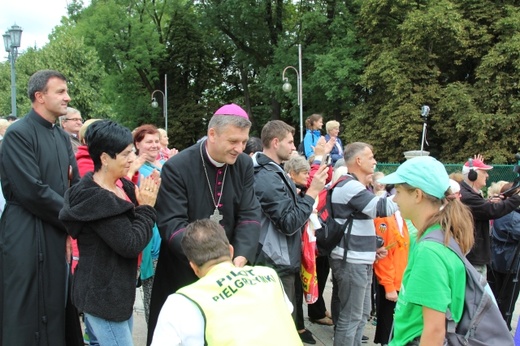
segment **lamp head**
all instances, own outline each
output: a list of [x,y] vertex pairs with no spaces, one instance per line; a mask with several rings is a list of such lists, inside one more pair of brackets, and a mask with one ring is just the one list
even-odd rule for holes
[[285,78],[284,83],[282,87],[283,91],[286,92],[290,92],[292,89],[292,85],[289,83],[287,78]]
[[8,31],[4,33],[3,36],[5,51],[9,53],[11,50],[11,36],[9,32]]
[[18,48],[19,48],[21,44],[21,40],[22,28],[19,26],[15,24],[9,29],[9,31],[11,38],[11,47]]
[[158,103],[155,98],[153,98],[151,104],[151,105],[153,108],[157,108],[158,107]]

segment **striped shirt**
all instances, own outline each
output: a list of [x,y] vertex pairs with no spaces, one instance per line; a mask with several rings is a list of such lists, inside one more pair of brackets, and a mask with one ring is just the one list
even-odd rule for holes
[[[344,223],[352,212],[353,223],[350,235],[348,241],[348,249],[346,259],[348,263],[359,264],[374,264],[376,253],[376,234],[373,220],[377,217],[385,217],[394,214],[398,209],[397,205],[390,198],[376,196],[354,177],[354,179],[348,179],[337,184],[332,193],[331,199],[335,220],[340,223]],[[344,253],[344,242],[342,242],[331,252],[331,258],[336,259],[343,259]],[[348,226],[345,232],[348,233]]]

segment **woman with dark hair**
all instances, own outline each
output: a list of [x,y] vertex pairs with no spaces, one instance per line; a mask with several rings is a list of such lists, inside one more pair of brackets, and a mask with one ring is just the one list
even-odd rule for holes
[[307,130],[303,140],[303,147],[306,158],[309,158],[314,155],[314,149],[317,143],[321,136],[321,132],[320,131],[323,126],[323,119],[322,115],[318,114],[312,114],[306,119],[305,124]]
[[244,153],[252,157],[256,152],[264,150],[263,149],[263,145],[261,139],[257,137],[250,137],[246,144],[246,146],[244,150]]
[[94,164],[94,172],[87,173],[78,184],[71,187],[65,194],[64,206],[59,215],[69,234],[78,241],[79,250],[82,256],[74,275],[72,295],[73,303],[85,316],[85,321],[101,345],[132,345],[132,317],[135,294],[138,255],[145,248],[152,236],[152,228],[156,218],[154,206],[161,181],[157,173],[141,180],[141,185],[138,190],[134,184],[125,178],[134,159],[131,131],[111,121],[99,121],[90,125],[85,134],[89,152]]

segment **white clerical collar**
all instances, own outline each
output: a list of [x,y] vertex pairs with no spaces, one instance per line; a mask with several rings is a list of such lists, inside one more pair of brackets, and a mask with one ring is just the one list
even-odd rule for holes
[[[221,167],[222,167],[226,164],[224,163],[220,163],[214,160],[210,155],[208,149],[207,151],[207,146],[205,145],[206,153],[210,162],[215,166],[220,168]],[[205,144],[207,143],[203,143]]]

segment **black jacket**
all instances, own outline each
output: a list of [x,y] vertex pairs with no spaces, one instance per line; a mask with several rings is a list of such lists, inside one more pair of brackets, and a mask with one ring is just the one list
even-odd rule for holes
[[134,303],[137,272],[137,259],[140,252],[146,247],[152,236],[152,230],[156,217],[156,210],[149,206],[135,206],[137,203],[135,195],[135,184],[121,178],[125,192],[134,203],[119,198],[114,194],[96,184],[92,178],[92,173],[87,173],[78,184],[66,191],[64,206],[59,216],[65,225],[69,234],[78,241],[80,260],[73,279],[72,297],[74,305],[80,310],[104,319],[114,321],[124,321],[131,317]]
[[518,262],[520,258],[517,256],[515,261],[513,264],[520,240],[520,211],[518,209],[494,221],[492,229],[492,270],[502,273],[507,273],[509,272],[516,273],[518,268]]
[[499,202],[494,203],[485,199],[465,182],[461,182],[461,201],[470,208],[473,216],[474,224],[475,243],[471,251],[466,257],[473,265],[484,265],[489,264],[491,259],[490,236],[489,221],[493,219],[499,218],[513,211],[520,205],[520,196],[516,195]]
[[262,211],[260,238],[256,264],[264,265],[274,268],[280,276],[296,273],[300,271],[302,250],[301,245],[301,239],[302,229],[312,212],[315,200],[308,195],[298,196],[294,183],[278,164],[262,153],[257,153],[253,158],[253,165],[255,169],[255,193],[260,203]]

